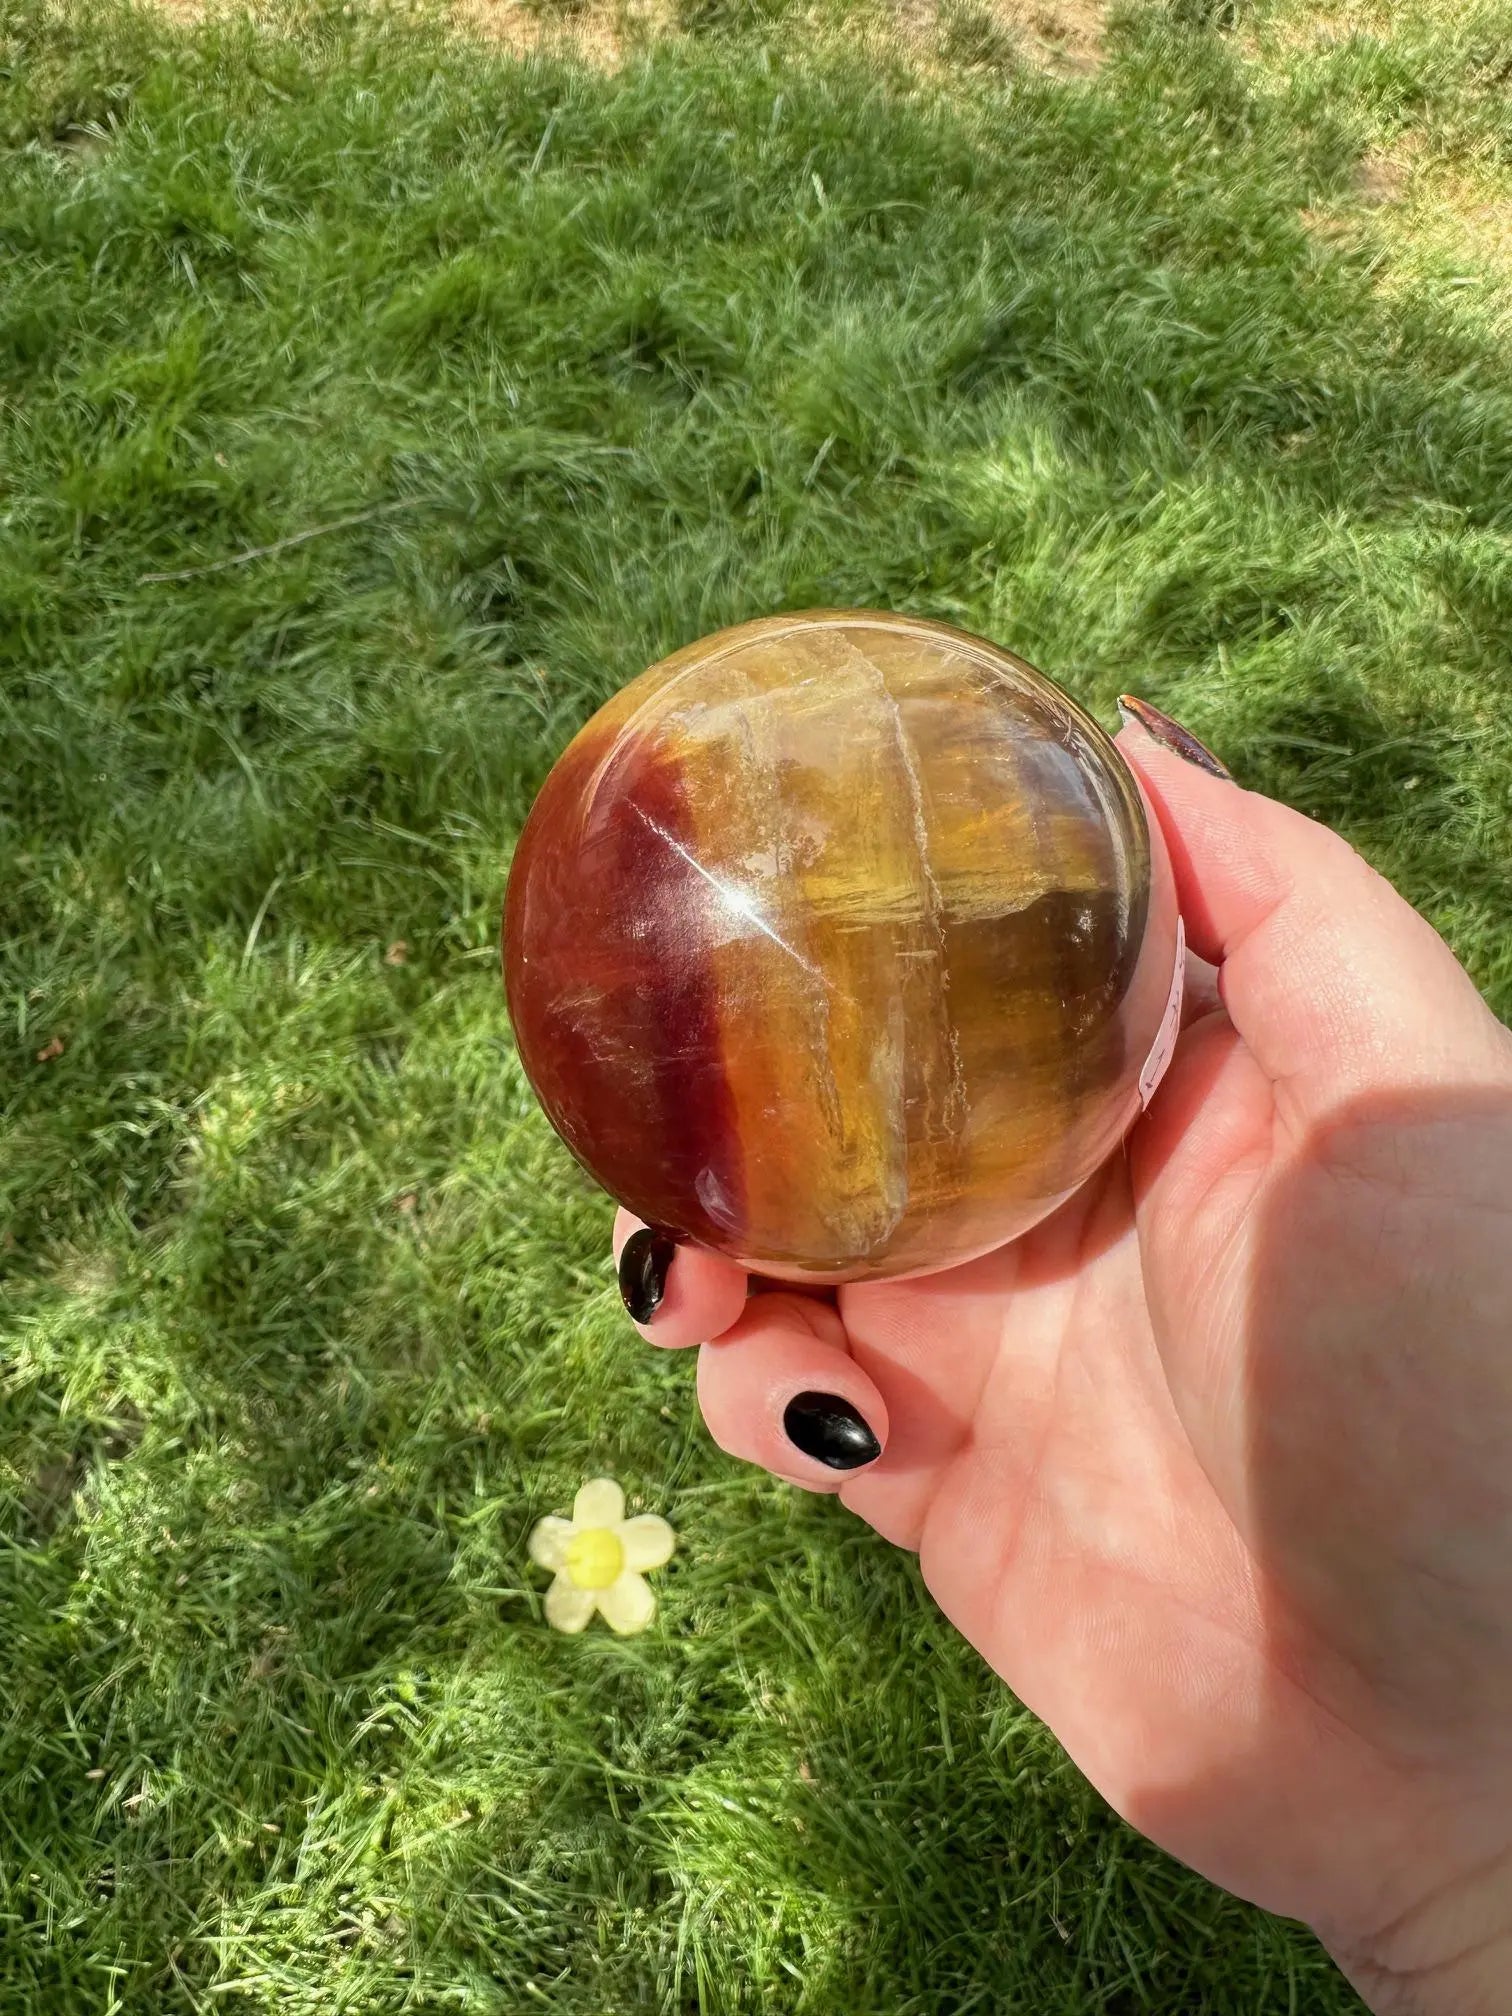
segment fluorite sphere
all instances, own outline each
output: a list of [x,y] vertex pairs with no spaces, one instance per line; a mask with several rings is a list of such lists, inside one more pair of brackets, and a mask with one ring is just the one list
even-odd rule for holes
[[1171,1003],[1179,921],[1167,857],[1132,774],[1103,730],[1053,683],[1004,650],[939,624],[870,612],[820,612],[755,621],[687,647],[632,682],[586,723],[548,776],[523,830],[509,879],[504,944],[507,997],[523,1065],[553,1125],[592,1175],[630,1210],[779,1279],[823,1283],[924,1273],[978,1256],[1040,1221],[1109,1157],[1141,1108],[1141,1080]]

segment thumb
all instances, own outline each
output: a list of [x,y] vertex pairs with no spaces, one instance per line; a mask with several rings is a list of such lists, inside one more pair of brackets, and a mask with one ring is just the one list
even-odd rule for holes
[[1163,744],[1164,718],[1138,703],[1117,744],[1138,775],[1167,842],[1190,946],[1219,970],[1219,991],[1229,1017],[1262,1073],[1304,1111],[1316,1111],[1351,1089],[1460,1081],[1512,1064],[1512,1038],[1486,1007],[1468,975],[1438,933],[1343,838],[1305,816],[1206,769]]

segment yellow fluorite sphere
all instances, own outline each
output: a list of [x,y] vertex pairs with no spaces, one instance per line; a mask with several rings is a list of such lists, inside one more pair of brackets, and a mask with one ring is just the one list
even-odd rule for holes
[[1131,1124],[1169,1034],[1179,926],[1168,858],[1133,775],[1102,728],[1053,683],[999,647],[938,624],[872,612],[821,612],[755,621],[690,646],[633,681],[586,724],[548,777],[522,834],[510,877],[505,930],[506,987],[522,1062],[554,1126],[606,1190],[647,1221],[688,1235],[767,1275],[817,1283],[927,1272],[977,1256],[1038,1222],[1110,1156]]

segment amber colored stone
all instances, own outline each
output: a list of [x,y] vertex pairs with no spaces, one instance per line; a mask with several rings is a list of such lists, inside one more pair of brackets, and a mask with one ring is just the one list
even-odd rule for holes
[[1132,774],[1101,727],[1046,678],[1001,649],[938,624],[869,612],[819,612],[753,622],[690,645],[629,684],[581,729],[546,780],[518,842],[506,904],[504,977],[521,1059],[550,1119],[585,1167],[629,1209],[776,1277],[820,1283],[928,1272],[981,1254],[1040,1220],[1108,1158],[1141,1108],[1140,1080],[1170,1000],[1179,926],[1169,864]]

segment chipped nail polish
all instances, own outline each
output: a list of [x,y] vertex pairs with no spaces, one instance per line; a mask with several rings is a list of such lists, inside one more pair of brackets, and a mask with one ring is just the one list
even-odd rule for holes
[[1227,781],[1233,781],[1232,774],[1215,755],[1188,730],[1154,705],[1131,695],[1119,695],[1117,704],[1121,719],[1126,723],[1133,722],[1161,746],[1211,775]]

